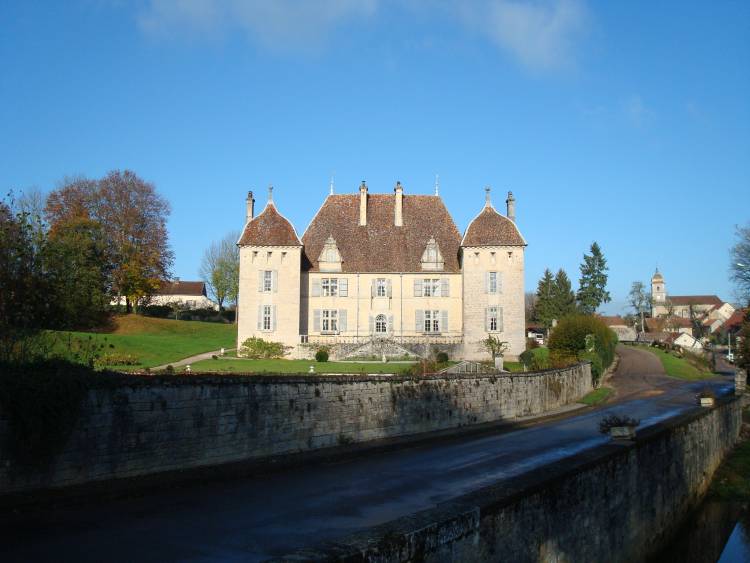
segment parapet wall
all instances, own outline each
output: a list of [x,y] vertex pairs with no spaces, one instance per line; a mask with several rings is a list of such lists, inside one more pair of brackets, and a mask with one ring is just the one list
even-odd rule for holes
[[741,426],[741,399],[726,399],[715,408],[690,413],[639,431],[635,441],[601,446],[522,475],[501,481],[455,500],[315,549],[305,549],[279,561],[329,560],[394,562],[407,561],[443,562],[504,561],[602,561],[615,562],[644,561],[660,551],[706,493],[712,477],[724,457],[737,441]]
[[[118,386],[89,392],[76,428],[62,453],[47,471],[32,471],[17,465],[5,448],[0,449],[0,494],[67,486],[252,460],[342,445],[421,433],[540,414],[575,401],[593,389],[589,363],[584,363],[570,368],[523,374],[479,375],[439,375],[419,377],[377,375],[213,377],[192,376],[189,380]],[[0,411],[0,444],[4,444],[10,427]]]

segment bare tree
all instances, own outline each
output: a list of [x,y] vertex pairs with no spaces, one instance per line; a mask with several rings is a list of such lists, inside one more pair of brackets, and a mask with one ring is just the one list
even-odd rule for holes
[[644,315],[651,304],[651,299],[645,288],[645,284],[639,281],[637,281],[632,283],[628,298],[629,303],[635,311],[635,314],[640,316],[641,332],[645,332],[644,319]]
[[535,313],[536,303],[538,298],[535,292],[525,292],[525,318],[527,322],[532,321],[535,317]]
[[204,252],[201,264],[200,273],[208,288],[210,294],[219,304],[220,310],[224,309],[225,302],[237,304],[239,288],[239,250],[236,244],[240,234],[236,231],[232,231],[220,241],[214,241]]
[[732,280],[734,281],[737,287],[740,300],[744,302],[750,301],[750,224],[745,227],[737,227],[736,230],[737,241],[730,251],[731,259],[730,271]]

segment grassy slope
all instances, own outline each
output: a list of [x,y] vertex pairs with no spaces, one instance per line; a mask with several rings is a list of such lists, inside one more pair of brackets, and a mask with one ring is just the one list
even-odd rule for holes
[[122,369],[136,369],[144,367],[151,367],[179,360],[192,355],[235,346],[236,325],[228,324],[160,319],[130,315],[115,318],[115,330],[107,334],[75,332],[70,334],[79,338],[91,338],[106,345],[102,353],[116,353],[136,356],[140,362],[138,366],[127,366]]
[[411,367],[412,363],[383,363],[377,362],[371,363],[349,362],[316,362],[312,360],[253,360],[214,359],[201,361],[191,365],[191,371],[197,372],[256,373],[308,373],[311,365],[315,367],[315,373],[402,373]]
[[613,389],[608,387],[603,386],[597,389],[596,389],[589,393],[578,401],[579,402],[587,405],[592,406],[605,402],[610,396],[613,392]]
[[657,348],[644,346],[638,346],[638,348],[644,349],[657,356],[660,360],[667,374],[670,376],[681,379],[695,381],[714,377],[714,374],[707,370],[700,369],[693,365],[683,358],[679,358],[667,352]]

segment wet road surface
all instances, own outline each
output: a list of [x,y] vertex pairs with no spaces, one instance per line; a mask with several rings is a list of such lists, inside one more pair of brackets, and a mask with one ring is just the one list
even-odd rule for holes
[[[608,441],[598,433],[598,420],[612,412],[641,419],[641,428],[695,407],[694,396],[706,383],[687,383],[667,378],[646,351],[623,349],[621,364],[611,382],[619,389],[617,402],[597,410],[498,434],[443,439],[337,462],[316,463],[257,477],[195,485],[134,498],[80,506],[39,511],[24,519],[3,521],[0,536],[0,561],[256,561],[320,543],[430,507],[496,481],[554,461]],[[731,379],[711,383],[721,392],[731,392]]]

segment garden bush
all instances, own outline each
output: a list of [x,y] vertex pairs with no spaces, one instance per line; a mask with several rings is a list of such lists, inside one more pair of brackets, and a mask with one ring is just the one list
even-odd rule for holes
[[535,371],[551,368],[549,348],[539,347],[534,348],[528,349],[520,355],[520,360],[527,369]]
[[315,360],[318,362],[327,362],[329,358],[329,352],[327,348],[321,348],[316,351],[315,356]]
[[[557,368],[557,364],[571,359],[588,360],[592,362],[592,375],[596,384],[604,371],[613,363],[618,340],[616,335],[599,317],[584,315],[574,315],[561,319],[548,339],[552,366]],[[596,356],[599,361],[593,361],[592,356]]]
[[261,338],[253,337],[244,341],[240,348],[238,355],[253,359],[274,359],[281,358],[288,353],[289,347],[284,346],[282,343],[266,341]]
[[165,305],[148,305],[140,309],[140,312],[145,316],[159,318],[168,318],[172,315],[173,311],[172,307]]
[[139,358],[133,355],[113,352],[101,355],[95,362],[95,365],[100,366],[136,365],[140,364]]
[[449,355],[445,352],[441,351],[436,354],[436,361],[443,364],[448,362],[449,360]]

